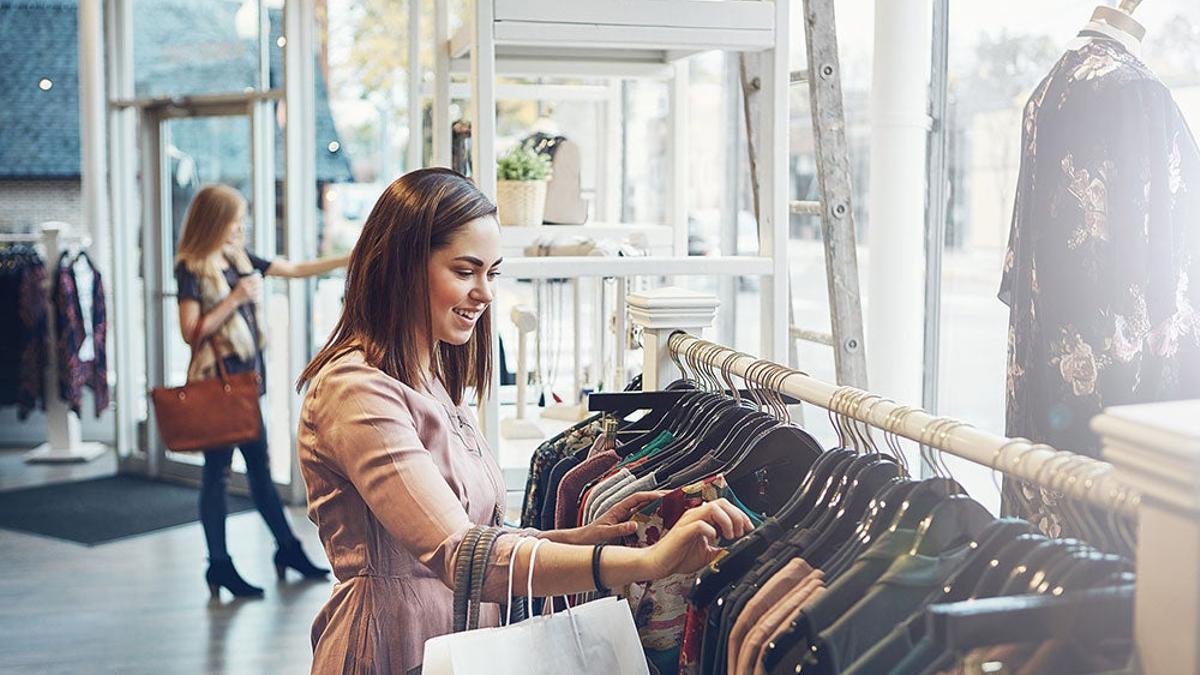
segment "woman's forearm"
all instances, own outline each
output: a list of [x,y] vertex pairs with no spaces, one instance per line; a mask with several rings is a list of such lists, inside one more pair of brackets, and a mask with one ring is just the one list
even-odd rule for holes
[[[211,310],[200,317],[200,328],[197,342],[201,341],[217,332],[220,328],[236,310],[239,304],[233,294],[227,296]],[[191,342],[193,336],[189,334],[184,337],[193,347],[197,346],[195,342]]]
[[[595,590],[591,566],[593,547],[560,543],[549,540],[538,549],[533,578],[533,594],[539,597],[565,595]],[[609,588],[618,588],[634,582],[646,581],[655,577],[647,550],[620,546],[607,546],[602,551],[600,565],[600,576],[602,584]],[[533,546],[525,545],[518,551],[516,559],[512,562],[514,579],[514,595],[524,595]]]
[[348,260],[348,256],[336,256],[304,261],[292,262],[281,259],[274,260],[267,272],[271,275],[292,278],[303,278],[318,275],[345,266]]

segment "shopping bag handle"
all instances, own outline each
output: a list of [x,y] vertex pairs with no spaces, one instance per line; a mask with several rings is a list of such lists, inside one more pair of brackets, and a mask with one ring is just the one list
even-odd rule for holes
[[[529,606],[533,607],[533,589],[532,585],[537,553],[540,546],[548,541],[544,539],[537,539],[532,549],[529,563],[527,581],[527,595]],[[566,613],[571,624],[573,636],[581,658],[585,656],[580,633],[576,620],[569,603],[565,603],[566,607]],[[549,616],[553,616],[554,612],[553,608],[554,600],[554,595],[548,598],[550,607],[549,612]]]

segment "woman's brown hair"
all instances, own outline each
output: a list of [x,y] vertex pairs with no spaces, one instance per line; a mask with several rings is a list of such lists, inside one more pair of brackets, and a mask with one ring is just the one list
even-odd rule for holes
[[176,264],[183,263],[187,269],[198,274],[218,274],[219,270],[206,268],[212,263],[213,254],[223,248],[226,242],[231,224],[245,215],[246,203],[240,192],[229,186],[218,184],[210,184],[202,187],[193,198],[187,210],[175,259]]
[[[465,176],[443,167],[412,171],[391,183],[373,207],[348,261],[342,314],[327,343],[305,368],[296,385],[299,392],[326,364],[350,350],[361,347],[368,363],[414,389],[420,385],[418,344],[435,345],[430,320],[428,266],[431,253],[448,245],[452,238],[472,220],[495,215],[496,207]],[[440,378],[456,404],[461,403],[466,387],[473,387],[478,400],[484,399],[491,376],[491,306],[479,317],[471,338],[465,345],[438,344],[429,356],[436,377]]]

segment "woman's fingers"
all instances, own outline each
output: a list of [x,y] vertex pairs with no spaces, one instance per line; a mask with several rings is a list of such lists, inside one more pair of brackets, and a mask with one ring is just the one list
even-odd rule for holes
[[651,502],[664,496],[668,492],[664,490],[656,491],[639,492],[629,496],[619,502],[612,510],[618,515],[620,520],[625,520]]
[[708,507],[709,513],[707,520],[717,528],[725,539],[732,539],[738,536],[735,532],[734,518],[724,509],[719,500],[705,505]]

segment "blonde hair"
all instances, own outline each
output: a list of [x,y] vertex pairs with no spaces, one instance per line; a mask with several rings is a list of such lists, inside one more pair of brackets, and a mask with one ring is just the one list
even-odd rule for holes
[[213,254],[225,248],[229,230],[234,222],[246,214],[246,202],[238,191],[228,186],[219,184],[210,184],[202,187],[196,194],[189,205],[175,259],[176,264],[183,263],[187,269],[198,274],[211,274],[220,272],[213,268]]

